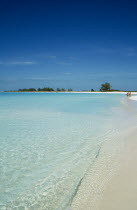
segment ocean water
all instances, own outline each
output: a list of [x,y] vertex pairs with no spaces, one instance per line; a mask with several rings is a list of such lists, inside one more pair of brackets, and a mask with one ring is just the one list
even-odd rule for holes
[[62,209],[68,209],[72,200],[75,195],[80,184],[89,167],[92,167],[98,156],[103,143],[107,141],[112,141],[113,137],[120,131],[132,126],[136,120],[135,113],[135,106],[126,99],[125,95],[119,94],[63,93],[0,93],[0,209],[17,209],[21,210],[26,209],[45,209],[49,210]]

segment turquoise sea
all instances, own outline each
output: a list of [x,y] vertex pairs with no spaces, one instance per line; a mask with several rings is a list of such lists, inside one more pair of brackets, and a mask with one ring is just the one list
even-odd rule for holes
[[89,167],[93,165],[98,157],[103,143],[107,141],[112,141],[115,135],[119,132],[133,126],[136,121],[135,112],[135,107],[134,102],[128,101],[125,95],[121,94],[73,93],[0,93],[0,209],[17,209],[21,210],[26,209],[38,210],[43,209],[51,210],[60,209],[67,209],[76,193],[79,186]]

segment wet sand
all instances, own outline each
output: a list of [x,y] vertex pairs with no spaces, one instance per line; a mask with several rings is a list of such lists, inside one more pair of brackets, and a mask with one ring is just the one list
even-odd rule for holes
[[129,98],[129,99],[137,101],[137,96],[132,96],[130,97]]

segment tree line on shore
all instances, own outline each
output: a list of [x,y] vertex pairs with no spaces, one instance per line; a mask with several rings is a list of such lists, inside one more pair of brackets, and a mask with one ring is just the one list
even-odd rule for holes
[[36,92],[34,91],[41,92],[45,92],[43,91],[48,92],[53,92],[54,91],[59,92],[72,91],[74,91],[70,88],[66,90],[65,88],[57,88],[56,90],[52,88],[48,87],[45,87],[43,88],[34,89],[36,88],[31,88],[25,89],[27,88],[23,89],[20,89],[17,91],[22,92],[29,92],[27,91],[32,92]]
[[[48,87],[44,87],[42,88],[37,88],[39,89],[31,88],[27,88],[19,89],[16,91],[11,91],[12,92],[63,92],[68,91],[66,92],[71,92],[74,90],[70,88],[67,89],[63,88],[52,89],[54,88]],[[119,90],[111,89],[111,87],[110,83],[106,82],[106,83],[101,84],[100,90],[101,92],[114,91],[121,91]],[[90,89],[92,90],[81,90],[84,92],[88,91],[93,92],[94,92],[94,89]],[[9,92],[9,91],[5,91],[5,92]]]

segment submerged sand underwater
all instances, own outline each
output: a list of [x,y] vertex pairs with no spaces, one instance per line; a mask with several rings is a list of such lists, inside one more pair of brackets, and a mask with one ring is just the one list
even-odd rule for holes
[[92,209],[99,208],[100,202],[102,198],[101,206],[105,205],[105,191],[111,182],[115,174],[117,174],[120,168],[122,154],[126,151],[128,147],[123,137],[126,129],[127,132],[137,124],[137,113],[136,104],[124,95],[120,94],[95,94],[88,93],[84,94],[78,93],[38,93],[0,93],[0,169],[0,209],[43,209],[53,210],[56,209]]

